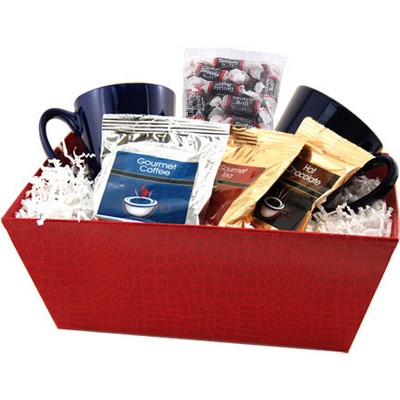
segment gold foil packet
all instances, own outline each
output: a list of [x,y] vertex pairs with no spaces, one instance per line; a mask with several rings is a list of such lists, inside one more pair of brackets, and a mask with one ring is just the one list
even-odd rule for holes
[[255,228],[294,230],[300,231],[305,230],[314,208],[325,200],[327,196],[350,179],[352,175],[356,172],[374,156],[341,136],[308,117],[303,120],[296,133],[296,137],[306,140],[305,146],[282,175],[257,203],[251,222]]
[[251,216],[257,202],[273,184],[276,180],[287,168],[304,146],[305,139],[291,134],[261,129],[232,126],[222,162],[219,167],[205,218],[205,223],[210,225],[229,226],[244,226]]

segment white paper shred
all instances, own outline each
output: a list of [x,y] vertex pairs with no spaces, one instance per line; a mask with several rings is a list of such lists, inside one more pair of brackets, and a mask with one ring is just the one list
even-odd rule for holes
[[31,189],[27,191],[25,199],[21,200],[21,209],[15,213],[15,218],[30,218],[37,219],[38,225],[42,225],[46,219],[89,220],[93,218],[93,182],[90,177],[89,170],[87,166],[86,159],[92,155],[76,155],[75,153],[71,156],[67,154],[64,142],[62,148],[66,157],[71,161],[71,165],[64,165],[57,159],[48,159],[48,165],[41,167],[41,174],[32,178],[30,182],[32,185]]
[[307,227],[307,231],[328,233],[347,234],[369,236],[376,236],[389,237],[391,233],[392,223],[391,215],[394,209],[387,207],[385,200],[378,200],[373,205],[360,208],[356,212],[352,210],[345,204],[339,205],[334,211],[327,213],[321,205],[319,211],[314,214],[314,219],[311,220]]
[[381,182],[377,179],[370,179],[364,176],[361,176],[354,180],[350,186],[342,191],[339,197],[342,202],[334,211],[328,213],[322,205],[318,207],[318,211],[314,213],[312,218],[307,227],[306,231],[316,232],[373,236],[390,237],[392,226],[392,215],[393,209],[387,206],[385,200],[379,200],[370,205],[354,211],[347,206],[347,202],[351,203],[369,192]]

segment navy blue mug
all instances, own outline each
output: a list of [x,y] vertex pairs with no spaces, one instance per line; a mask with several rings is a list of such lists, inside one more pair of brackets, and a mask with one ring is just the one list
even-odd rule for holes
[[[370,176],[375,174],[381,178],[382,170],[384,175],[379,186],[374,189],[366,195],[348,205],[351,208],[355,210],[359,207],[363,207],[384,196],[393,188],[398,177],[398,168],[394,159],[388,155],[381,153],[383,147],[382,143],[378,137],[364,122],[348,109],[340,103],[332,98],[317,90],[307,86],[299,86],[292,97],[282,115],[275,128],[278,131],[289,133],[295,133],[304,118],[310,117],[331,130],[374,155],[376,156],[362,168],[355,176],[359,176],[363,174]],[[328,198],[323,207],[328,211],[332,211],[337,205],[335,201],[337,195],[343,188],[343,186]],[[347,184],[351,185],[351,179]]]
[[49,143],[46,127],[48,122],[53,119],[59,119],[65,122],[76,136],[82,138],[86,153],[95,154],[95,158],[90,159],[90,164],[93,174],[96,175],[100,169],[100,161],[102,142],[102,119],[104,114],[110,113],[119,114],[123,113],[175,116],[175,93],[170,89],[161,85],[145,83],[122,83],[97,88],[80,95],[74,102],[74,112],[67,111],[59,108],[52,108],[45,111],[42,115],[39,122],[39,130],[41,142],[45,152],[49,158],[58,158]]

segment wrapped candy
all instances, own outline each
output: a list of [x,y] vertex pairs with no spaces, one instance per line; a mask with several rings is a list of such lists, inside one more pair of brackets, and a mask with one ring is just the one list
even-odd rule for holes
[[221,109],[224,112],[231,115],[254,117],[258,114],[260,104],[259,100],[250,97],[244,96],[225,95],[222,97],[215,97],[210,103],[211,106]]
[[227,113],[235,115],[244,116],[255,117],[258,113],[260,106],[260,102],[253,98],[245,96],[242,97],[238,96],[226,95],[228,96],[224,96],[224,108]]
[[286,60],[282,55],[270,53],[246,52],[235,50],[221,49],[215,50],[193,49],[187,49],[185,53],[183,110],[184,117],[220,122],[249,127],[256,127],[266,129],[273,129],[273,117],[277,104],[282,74]]
[[269,109],[272,114],[274,114],[276,109],[279,95],[280,85],[280,79],[275,75],[270,75],[266,76],[265,84],[259,81],[255,86],[254,90],[265,107]]
[[260,81],[262,74],[265,70],[263,65],[260,63],[243,60],[232,59],[220,57],[216,57],[214,60],[214,68],[220,68],[224,69],[231,70],[237,69],[245,72],[253,78]]
[[185,87],[186,91],[200,91],[206,94],[231,94],[238,95],[246,90],[244,85],[243,85],[228,81],[209,81],[205,79],[195,76],[191,76],[187,81]]
[[216,68],[209,65],[202,63],[192,65],[192,73],[191,75],[199,77],[209,81],[220,81],[218,82],[228,81],[233,82],[239,84],[243,84],[245,83],[250,84],[252,81],[252,77],[245,72],[239,69],[228,70]]
[[228,124],[248,127],[264,128],[266,126],[272,126],[273,120],[272,114],[270,110],[262,105],[262,103],[256,98],[244,96],[224,95],[223,97],[217,96],[210,100],[209,104],[212,109],[207,115],[208,120],[215,122],[230,123]]
[[206,120],[206,104],[205,100],[202,95],[199,91],[187,91],[186,94],[186,116],[189,118],[199,119]]
[[201,63],[196,65],[195,66],[194,71],[194,75],[207,80],[214,81],[220,81],[227,80],[229,72],[226,70],[215,68],[211,66]]

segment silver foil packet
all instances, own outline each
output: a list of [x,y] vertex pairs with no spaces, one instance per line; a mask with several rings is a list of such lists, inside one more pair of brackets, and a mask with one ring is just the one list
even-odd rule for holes
[[94,194],[95,215],[100,218],[144,222],[200,224],[200,214],[210,198],[215,177],[224,153],[230,130],[230,125],[171,117],[128,114],[104,114],[102,128],[103,143],[101,155],[102,167],[95,183]]

